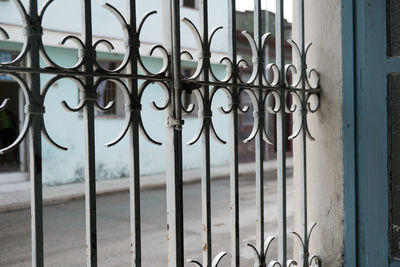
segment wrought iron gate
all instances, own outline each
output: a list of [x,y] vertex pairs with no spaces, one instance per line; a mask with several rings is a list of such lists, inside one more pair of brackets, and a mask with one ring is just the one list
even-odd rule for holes
[[[166,100],[163,106],[152,105],[159,110],[166,110],[166,159],[168,266],[184,266],[182,176],[182,112],[191,112],[191,107],[186,111],[181,102],[181,94],[185,91],[193,92],[197,98],[201,123],[199,130],[191,145],[202,139],[202,169],[201,173],[203,241],[202,262],[190,261],[200,266],[216,266],[227,252],[221,252],[212,259],[210,172],[210,134],[223,143],[216,133],[213,125],[211,103],[216,92],[222,90],[229,100],[229,108],[219,110],[230,116],[230,197],[231,219],[231,266],[239,266],[240,252],[239,238],[238,149],[238,114],[248,110],[240,105],[240,96],[245,93],[250,96],[253,105],[254,127],[246,142],[255,139],[256,149],[256,213],[256,244],[248,244],[254,252],[255,266],[266,266],[266,254],[275,237],[264,237],[263,152],[263,142],[273,144],[265,128],[266,111],[276,115],[278,194],[279,209],[277,242],[279,254],[277,260],[270,262],[268,266],[290,266],[298,264],[287,257],[286,194],[286,117],[288,112],[298,115],[298,125],[289,139],[299,138],[300,148],[296,156],[300,158],[301,216],[302,230],[294,235],[299,238],[302,248],[300,252],[301,266],[321,265],[319,257],[309,255],[309,242],[314,223],[308,228],[307,213],[306,137],[312,139],[307,124],[307,113],[317,111],[320,91],[318,73],[313,69],[307,69],[306,60],[309,47],[304,44],[304,0],[298,0],[298,42],[289,41],[298,57],[298,65],[284,65],[284,37],[283,0],[276,0],[276,63],[264,62],[263,49],[270,34],[261,33],[261,0],[254,0],[254,37],[245,31],[244,36],[251,42],[253,70],[249,81],[242,81],[239,76],[239,67],[247,62],[237,59],[236,36],[235,0],[228,0],[229,56],[221,60],[227,67],[226,77],[220,80],[214,75],[210,63],[210,45],[214,35],[221,27],[208,31],[208,0],[201,0],[199,6],[200,24],[197,28],[188,18],[182,20],[194,32],[199,51],[197,70],[191,78],[184,78],[181,73],[181,56],[185,54],[192,57],[188,51],[181,51],[180,38],[180,0],[162,0],[163,9],[170,16],[164,16],[164,30],[166,34],[164,45],[155,45],[151,51],[159,50],[163,56],[163,68],[157,73],[152,73],[143,65],[139,52],[141,30],[146,18],[156,12],[149,12],[141,22],[137,24],[135,0],[128,0],[128,19],[124,17],[116,8],[108,4],[103,6],[117,17],[125,34],[126,51],[122,64],[115,70],[104,70],[96,60],[96,48],[100,43],[112,49],[112,44],[105,39],[92,43],[92,0],[82,0],[82,37],[66,36],[61,43],[73,40],[79,48],[79,59],[75,66],[68,68],[59,67],[46,53],[42,39],[42,21],[47,8],[55,0],[49,0],[39,11],[37,0],[30,0],[26,7],[18,0],[14,1],[20,12],[24,25],[25,43],[19,55],[13,62],[1,62],[0,73],[9,75],[18,82],[24,94],[26,103],[25,109],[26,117],[21,133],[14,143],[0,151],[5,153],[18,146],[29,132],[30,158],[32,240],[32,266],[43,266],[42,162],[41,147],[41,134],[52,144],[61,149],[68,149],[54,142],[46,130],[43,117],[45,111],[44,102],[48,89],[60,79],[70,79],[79,87],[80,101],[78,107],[71,107],[64,101],[62,105],[71,112],[83,111],[86,144],[85,191],[87,266],[97,266],[96,220],[95,137],[95,109],[108,110],[112,104],[105,107],[99,106],[96,89],[103,80],[114,82],[125,94],[126,126],[118,138],[106,145],[115,145],[129,133],[131,158],[130,178],[131,226],[131,266],[141,266],[141,236],[139,146],[139,131],[151,142],[156,143],[144,130],[141,115],[141,99],[143,91],[154,82],[164,89]],[[41,74],[53,75],[49,82],[41,88]],[[274,106],[266,107],[266,97],[274,97]],[[0,37],[8,39],[7,32],[0,27]],[[9,98],[0,105],[0,110],[6,110]],[[42,68],[39,63],[41,57],[48,65]],[[293,83],[287,80],[288,73],[292,73]],[[294,104],[288,105],[287,96],[291,97]],[[27,66],[20,66],[21,60],[26,60]]]

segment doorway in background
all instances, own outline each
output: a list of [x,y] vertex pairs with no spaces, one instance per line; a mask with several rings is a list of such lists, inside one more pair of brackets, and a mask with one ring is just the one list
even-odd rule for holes
[[[24,118],[23,114],[23,97],[18,84],[12,80],[8,80],[8,76],[1,76],[0,83],[0,103],[9,97],[10,101],[6,109],[0,113],[0,147],[4,148],[14,142],[18,136],[21,124]],[[0,155],[0,184],[5,183],[12,183],[26,181],[27,176],[25,172],[27,172],[25,152],[25,142],[24,142],[11,152],[4,155]]]

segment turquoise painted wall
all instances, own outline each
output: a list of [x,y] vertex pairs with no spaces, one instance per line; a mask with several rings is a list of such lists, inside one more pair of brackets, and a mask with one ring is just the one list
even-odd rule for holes
[[[43,182],[47,185],[62,184],[83,181],[84,177],[84,126],[82,114],[68,112],[61,106],[60,102],[65,100],[70,106],[76,106],[78,102],[78,88],[71,80],[62,79],[52,86],[47,95],[45,101],[46,112],[44,116],[47,130],[53,139],[58,143],[69,148],[68,151],[62,151],[55,148],[43,139]],[[104,144],[114,139],[124,127],[124,118],[107,118],[97,117],[96,122],[96,154],[97,180],[109,179],[129,176],[129,134],[114,147],[106,148]],[[161,89],[156,85],[151,85],[146,90],[143,96],[142,103],[143,109],[142,114],[145,127],[148,132],[155,140],[163,142],[165,133],[164,112],[154,111],[148,103],[154,101],[161,105],[164,100],[164,95]],[[141,137],[140,142],[140,166],[142,175],[160,173],[165,171],[165,149],[163,145],[159,146],[151,144]],[[222,92],[216,94],[213,106],[213,120],[218,134],[225,140],[229,139],[228,130],[228,117],[216,111],[217,106],[226,106],[228,101]],[[77,60],[77,50],[61,48],[46,47],[48,54],[59,64],[63,66],[72,66]],[[201,147],[199,143],[192,146],[184,146],[183,150],[184,158],[184,170],[200,168]],[[213,151],[211,158],[211,166],[225,165],[229,163],[228,145],[221,145],[213,140],[211,144]],[[190,116],[184,116],[185,123],[183,127],[183,142],[188,142],[194,135],[199,123],[198,117]],[[161,66],[161,59],[144,57],[144,64],[154,70]],[[0,50],[14,50],[21,46],[13,43],[0,42]],[[213,69],[218,76],[224,76],[225,67],[214,65]],[[99,58],[120,59],[121,55],[105,54],[99,54]],[[52,76],[50,75],[42,75],[42,87]],[[184,63],[183,65],[193,65],[193,63]]]

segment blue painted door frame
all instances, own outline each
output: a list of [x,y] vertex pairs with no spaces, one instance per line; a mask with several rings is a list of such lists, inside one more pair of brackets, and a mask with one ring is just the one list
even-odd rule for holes
[[345,212],[345,266],[370,267],[393,267],[400,266],[400,262],[392,261],[389,256],[388,225],[388,192],[387,105],[387,75],[396,72],[400,72],[400,58],[387,59],[386,0],[342,0],[342,14],[343,84],[343,108],[344,168]]

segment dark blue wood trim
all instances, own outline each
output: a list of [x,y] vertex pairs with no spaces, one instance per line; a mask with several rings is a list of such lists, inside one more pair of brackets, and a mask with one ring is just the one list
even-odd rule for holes
[[343,121],[343,153],[344,175],[344,256],[345,266],[357,266],[356,232],[356,159],[355,152],[356,144],[355,131],[356,127],[355,122],[355,74],[354,35],[354,11],[353,0],[341,0],[342,22],[342,53],[343,75],[343,107],[342,111]]
[[387,160],[387,92],[386,9],[386,1],[378,0],[357,0],[355,4],[356,68],[356,157],[357,207],[357,267],[389,267],[388,238],[388,183]]
[[387,62],[387,73],[400,73],[400,57],[391,57],[393,58],[389,58]]
[[[356,228],[356,250],[357,264],[361,267],[366,265],[365,254],[363,240],[365,231],[363,223],[358,221],[363,219],[359,217],[363,202],[362,197],[363,195],[358,193],[360,190],[361,183],[358,176],[362,174],[358,170],[358,156],[363,159],[363,154],[360,154],[359,150],[359,139],[360,125],[359,123],[360,119],[358,113],[360,109],[359,103],[365,102],[360,99],[364,86],[365,67],[364,63],[365,57],[365,42],[364,35],[365,31],[364,10],[364,0],[359,1],[355,0],[354,2],[354,25],[355,47],[355,106],[356,122],[355,137],[356,149],[355,153],[356,157],[355,175],[356,189],[356,222],[355,220]],[[360,114],[364,114],[362,110]]]

